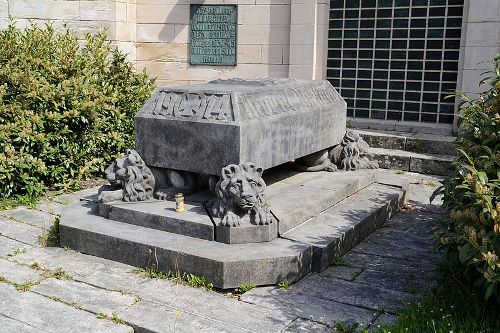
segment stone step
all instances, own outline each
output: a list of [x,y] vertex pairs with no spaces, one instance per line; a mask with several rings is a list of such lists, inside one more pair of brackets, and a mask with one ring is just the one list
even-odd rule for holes
[[[278,227],[279,233],[283,233],[327,209],[363,188],[373,183],[377,176],[377,170],[362,170],[354,172],[333,172],[301,173],[289,168],[282,168],[278,170],[270,170],[265,181],[269,183],[266,190],[266,196],[271,205],[271,210],[279,223],[272,223],[266,233],[263,226],[241,226],[237,228],[215,227],[213,221],[207,214],[202,203],[211,196],[202,191],[186,196],[185,205],[185,210],[182,214],[175,212],[175,201],[160,201],[154,199],[142,202],[128,202],[118,201],[99,204],[99,215],[108,219],[172,233],[208,240],[214,240],[230,244],[268,241],[276,237]],[[227,234],[229,229],[233,234],[230,238]],[[284,179],[275,179],[284,175],[288,176]]]
[[281,238],[265,243],[227,244],[190,237],[131,224],[114,221],[96,215],[98,210],[98,204],[91,202],[83,202],[72,206],[65,210],[60,220],[60,238],[62,246],[67,246],[80,252],[140,267],[149,267],[156,266],[160,271],[185,272],[204,277],[218,288],[236,288],[243,284],[267,285],[287,281],[296,281],[309,272],[311,267],[312,249],[309,245]]
[[369,153],[374,155],[372,159],[378,162],[380,168],[413,172],[426,174],[441,175],[445,176],[450,175],[451,172],[449,168],[455,157],[448,155],[425,154],[393,149],[375,148],[370,148]]
[[395,213],[402,205],[408,188],[398,186],[374,183],[342,201],[336,205],[282,235],[283,238],[311,245],[313,249],[313,258],[312,269],[317,272],[321,272],[329,266],[333,259],[342,256],[381,225]]
[[162,201],[152,199],[152,200],[141,202],[126,202],[122,201],[99,204],[99,215],[112,220],[136,225],[149,228],[207,240],[214,240],[214,226],[201,203],[191,202],[185,202],[185,211],[182,213],[177,213],[175,209],[176,203],[173,201],[162,200]]
[[312,217],[317,215],[341,201],[376,181],[378,172],[375,170],[360,170],[349,172],[342,171],[334,172],[320,172],[298,173],[274,183],[268,186],[266,190],[266,197],[271,203],[271,208],[279,223],[279,234],[282,234],[292,229]]
[[380,148],[406,151],[418,153],[445,155],[456,155],[457,152],[453,142],[456,138],[452,136],[444,135],[431,134],[413,133],[393,131],[380,131],[356,130],[370,146],[372,148]]

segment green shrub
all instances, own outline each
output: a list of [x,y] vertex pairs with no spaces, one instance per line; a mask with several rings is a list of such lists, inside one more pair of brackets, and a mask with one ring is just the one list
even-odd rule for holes
[[35,195],[48,187],[56,189],[67,189],[79,180],[101,173],[114,157],[128,147],[134,147],[133,127],[135,114],[149,96],[154,86],[154,81],[149,79],[145,72],[135,73],[125,56],[108,42],[104,32],[93,35],[87,35],[84,41],[79,41],[74,33],[68,30],[57,31],[49,24],[42,28],[34,25],[24,30],[16,29],[12,22],[5,30],[0,30],[0,199],[17,194]]
[[452,178],[445,180],[442,187],[436,190],[435,195],[443,193],[443,204],[450,212],[451,217],[438,229],[437,247],[445,250],[448,267],[452,273],[460,275],[485,292],[486,300],[494,294],[494,298],[500,299],[499,285],[500,281],[500,234],[499,230],[500,218],[500,62],[500,54],[494,60],[495,70],[492,75],[481,82],[487,82],[492,86],[476,100],[471,100],[462,93],[458,93],[462,100],[460,104],[461,115],[458,136],[456,143],[461,155],[453,164],[454,173]]

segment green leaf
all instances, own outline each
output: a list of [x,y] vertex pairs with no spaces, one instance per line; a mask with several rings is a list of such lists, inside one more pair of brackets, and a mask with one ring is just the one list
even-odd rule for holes
[[484,185],[487,183],[488,183],[488,178],[485,172],[481,171],[480,170],[477,174],[478,177],[481,183]]
[[491,283],[490,283],[486,289],[485,294],[485,301],[489,301],[488,300],[491,296],[495,288],[495,284]]
[[470,251],[470,245],[467,243],[462,246],[458,247],[459,257],[460,261],[463,263],[467,262],[470,257],[469,249]]

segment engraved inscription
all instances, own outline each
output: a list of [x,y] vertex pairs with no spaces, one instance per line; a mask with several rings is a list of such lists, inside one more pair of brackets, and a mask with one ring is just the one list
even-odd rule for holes
[[273,90],[265,93],[261,92],[257,94],[243,94],[239,96],[238,100],[241,119],[250,119],[258,117],[264,117],[284,113],[300,112],[337,102],[341,98],[332,88],[327,85],[323,85],[310,88],[305,88],[299,89],[292,87],[285,89]]
[[236,40],[237,18],[237,5],[191,5],[190,34],[190,64],[195,65],[236,65]]
[[152,102],[149,112],[155,115],[168,116],[187,118],[193,118],[212,119],[220,121],[232,121],[231,100],[230,95],[224,94],[218,94],[188,93],[186,92],[182,93],[166,91],[160,91]]

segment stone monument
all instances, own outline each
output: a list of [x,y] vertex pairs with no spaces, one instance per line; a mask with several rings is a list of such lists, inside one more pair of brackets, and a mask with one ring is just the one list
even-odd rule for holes
[[[233,79],[215,81],[205,84],[157,89],[135,117],[136,148],[127,150],[126,156],[116,160],[105,172],[110,185],[104,186],[87,214],[82,205],[62,217],[61,224],[61,242],[78,250],[141,266],[151,261],[151,253],[157,256],[154,260],[162,263],[160,269],[167,271],[176,267],[182,271],[205,276],[217,286],[223,288],[237,287],[241,283],[267,284],[286,279],[296,280],[312,269],[322,271],[333,257],[344,253],[400,207],[406,188],[378,184],[375,171],[349,171],[377,168],[377,164],[369,160],[367,145],[357,133],[346,130],[346,103],[327,81],[307,81],[282,79],[243,80]],[[377,208],[361,219],[346,220],[342,229],[336,224],[348,196],[364,191],[373,196],[373,202],[359,205]],[[182,213],[176,212],[171,199],[179,191],[186,196],[186,210]],[[325,219],[327,213],[340,214],[337,218]],[[118,248],[107,246],[108,241],[119,244]]]

